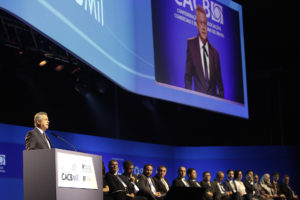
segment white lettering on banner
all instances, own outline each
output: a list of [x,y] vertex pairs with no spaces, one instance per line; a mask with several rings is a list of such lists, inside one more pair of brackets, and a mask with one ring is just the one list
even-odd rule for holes
[[[224,25],[223,11],[223,7],[219,4],[209,0],[174,0],[175,2],[179,7],[174,14],[174,18],[186,23],[192,25],[196,27],[197,26],[196,19],[195,11],[194,10],[196,9],[197,5],[202,5],[206,13],[207,19],[211,19],[211,20],[207,22],[207,28],[208,32],[217,36],[223,38],[225,37],[221,26]],[[184,8],[188,8],[189,9],[184,9]],[[199,3],[201,2],[202,4]]]
[[58,187],[80,188],[89,189],[98,189],[96,177],[92,157],[88,156],[84,156],[64,153],[58,152],[57,155],[57,171]]
[[84,4],[84,9],[87,13],[88,12],[88,10],[90,15],[94,15],[94,19],[102,26],[104,26],[104,22],[103,5],[103,0],[75,0],[75,1],[79,6],[83,7]]
[[205,9],[207,18],[211,18],[212,20],[221,24],[224,24],[223,13],[223,7],[219,4],[212,1],[206,0],[202,0],[202,4],[200,4],[200,0],[174,0],[177,5],[184,8],[188,7],[192,12],[196,9],[197,5],[203,5],[201,6]]

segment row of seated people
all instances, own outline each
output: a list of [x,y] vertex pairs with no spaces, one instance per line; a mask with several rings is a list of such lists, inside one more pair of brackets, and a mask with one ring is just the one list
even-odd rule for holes
[[[259,181],[258,174],[253,174],[252,170],[247,171],[243,180],[242,181],[243,175],[241,170],[227,170],[227,178],[224,182],[224,173],[221,171],[217,172],[215,180],[211,182],[211,176],[210,172],[203,172],[203,180],[200,182],[197,181],[197,173],[195,169],[190,168],[186,171],[186,167],[180,167],[178,170],[178,177],[174,179],[171,186],[169,182],[165,177],[167,170],[166,166],[159,166],[156,175],[152,177],[153,167],[151,164],[146,164],[143,169],[143,173],[138,176],[133,174],[134,164],[130,161],[123,161],[124,174],[118,175],[117,173],[119,169],[117,160],[109,160],[109,172],[105,174],[105,168],[103,162],[103,186],[104,200],[154,200],[165,199],[169,191],[174,188],[184,187],[189,188],[198,188],[204,191],[200,199],[201,200],[297,200],[298,196],[294,192],[289,185],[289,175],[284,175],[282,183],[279,183],[279,173],[274,173],[272,182],[269,174],[264,174]],[[187,172],[188,179],[185,178]]]

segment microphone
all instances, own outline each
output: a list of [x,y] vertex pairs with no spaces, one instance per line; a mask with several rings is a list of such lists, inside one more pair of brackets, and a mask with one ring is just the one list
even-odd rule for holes
[[50,134],[59,139],[66,143],[73,148],[73,150],[77,152],[77,151],[74,145],[73,145],[65,139],[52,132]]

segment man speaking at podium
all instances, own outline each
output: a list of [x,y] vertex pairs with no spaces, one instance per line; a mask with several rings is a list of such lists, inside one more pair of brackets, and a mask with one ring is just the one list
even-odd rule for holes
[[51,149],[52,146],[49,138],[46,134],[45,132],[49,127],[49,122],[47,113],[43,112],[39,112],[35,114],[34,119],[34,124],[35,128],[27,133],[25,139],[26,150],[45,149]]

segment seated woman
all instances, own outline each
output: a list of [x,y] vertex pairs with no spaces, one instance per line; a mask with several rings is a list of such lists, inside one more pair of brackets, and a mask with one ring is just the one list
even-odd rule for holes
[[237,192],[244,198],[242,199],[247,199],[247,195],[245,186],[243,182],[242,183],[242,179],[243,175],[241,170],[236,170],[234,173],[235,182],[237,190]]

